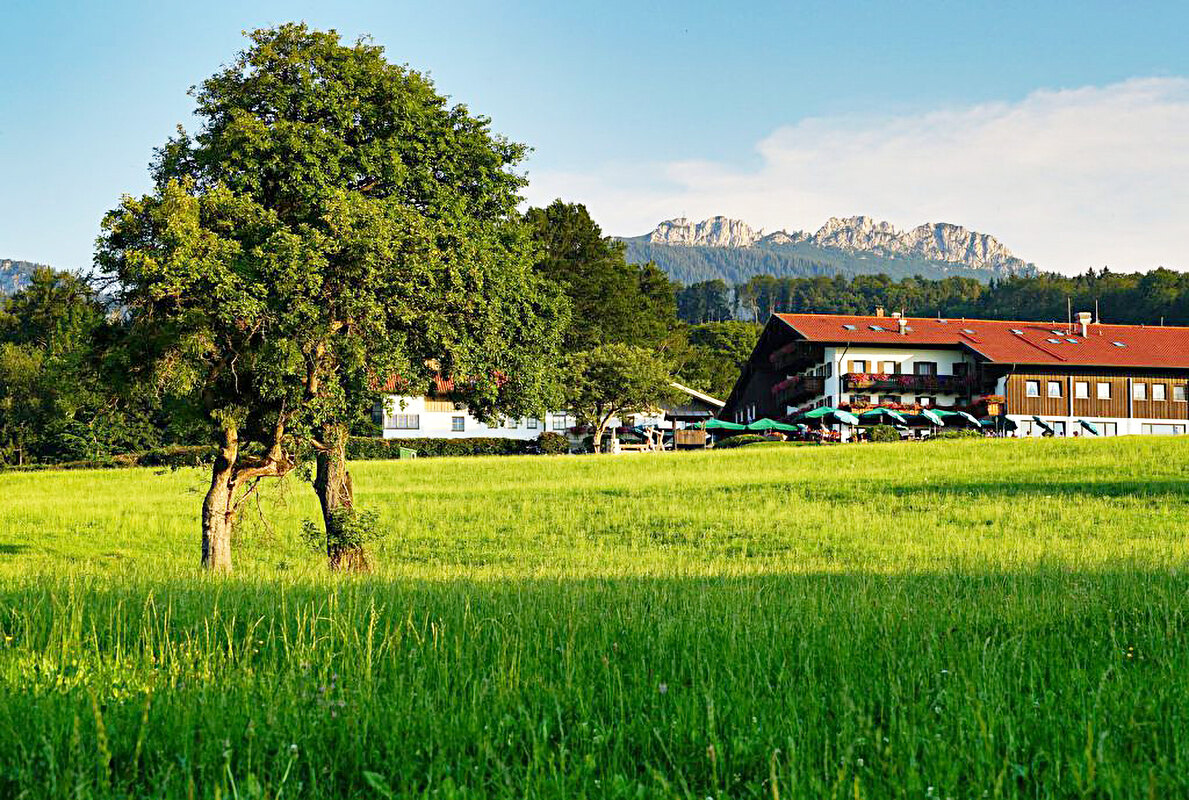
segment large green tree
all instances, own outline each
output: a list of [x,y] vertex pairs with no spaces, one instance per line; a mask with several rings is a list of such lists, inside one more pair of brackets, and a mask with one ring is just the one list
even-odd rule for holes
[[561,287],[569,299],[573,313],[564,337],[564,347],[570,352],[590,349],[603,344],[618,343],[647,348],[662,348],[675,325],[676,310],[675,287],[662,270],[652,263],[630,264],[625,261],[625,244],[604,235],[583,205],[566,203],[558,199],[545,208],[529,208],[526,220],[539,247],[536,269],[542,276]]
[[540,414],[555,385],[551,369],[565,317],[563,300],[533,271],[533,243],[514,213],[524,179],[513,171],[525,149],[490,132],[488,120],[447,102],[422,74],[387,62],[382,49],[362,40],[345,46],[336,34],[292,24],[252,33],[250,45],[195,92],[201,127],[193,136],[181,129],[158,153],[153,165],[154,191],[141,198],[128,198],[105,219],[97,262],[116,282],[130,319],[127,341],[145,378],[196,406],[207,421],[219,450],[203,509],[203,564],[213,569],[231,569],[230,541],[237,510],[261,479],[290,473],[303,446],[312,446],[318,460],[314,484],[321,501],[331,565],[360,565],[363,553],[341,547],[335,531],[349,524],[355,500],[344,452],[349,421],[384,388],[422,391],[437,371],[453,376],[460,396],[479,416]]

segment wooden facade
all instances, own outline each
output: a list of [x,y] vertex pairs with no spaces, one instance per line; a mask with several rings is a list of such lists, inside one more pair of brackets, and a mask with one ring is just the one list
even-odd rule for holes
[[[1189,381],[1185,376],[1163,375],[1082,373],[1033,371],[1025,373],[1013,373],[1006,377],[1006,402],[1008,413],[1022,415],[1078,417],[1188,420],[1189,416],[1189,402],[1176,400],[1178,387],[1189,396]],[[1050,397],[1049,382],[1057,382],[1060,386],[1060,397]],[[1155,385],[1164,385],[1164,401],[1153,399]],[[1136,383],[1144,385],[1144,399],[1134,399]],[[1039,396],[1028,397],[1028,382],[1035,382]],[[1086,383],[1087,398],[1078,398],[1078,383]],[[1107,397],[1100,397],[1100,385],[1106,387]]]

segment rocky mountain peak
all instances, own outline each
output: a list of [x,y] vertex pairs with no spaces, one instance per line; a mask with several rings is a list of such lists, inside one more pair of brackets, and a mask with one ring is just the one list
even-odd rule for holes
[[674,245],[728,247],[749,247],[763,237],[763,230],[753,229],[743,221],[720,216],[694,223],[683,217],[668,220],[660,223],[647,239],[650,243]]

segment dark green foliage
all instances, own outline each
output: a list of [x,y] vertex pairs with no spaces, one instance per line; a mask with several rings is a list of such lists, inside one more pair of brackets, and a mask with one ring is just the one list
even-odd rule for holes
[[675,373],[677,380],[683,384],[722,400],[728,398],[744,364],[750,356],[762,329],[760,324],[748,322],[713,322],[689,326],[686,330],[686,346],[679,351],[679,365]]
[[26,286],[0,303],[0,463],[61,462],[102,459],[116,453],[156,446],[167,436],[160,427],[159,411],[144,391],[121,399],[111,389],[102,365],[103,345],[114,327],[105,320],[105,308],[89,282],[73,274],[40,268],[29,274]]
[[672,279],[681,283],[695,283],[720,279],[732,284],[744,283],[753,276],[814,277],[887,274],[897,278],[920,275],[934,280],[956,275],[985,282],[996,277],[995,273],[954,263],[902,257],[885,257],[869,252],[855,253],[803,243],[765,247],[716,247],[654,244],[635,238],[625,239],[627,259],[638,262],[651,261],[659,265]]
[[316,552],[326,551],[328,547],[343,549],[359,549],[382,539],[387,533],[387,529],[380,526],[378,512],[350,507],[335,510],[330,513],[329,523],[324,530],[322,524],[308,519],[303,521],[301,532],[301,538],[308,548]]
[[773,441],[760,434],[748,433],[742,433],[720,439],[715,442],[715,449],[732,448],[766,442]]
[[663,271],[650,263],[627,263],[623,243],[604,236],[583,205],[555,201],[546,208],[530,208],[524,217],[540,250],[536,271],[547,280],[560,286],[569,299],[572,313],[562,346],[568,351],[586,350],[603,344],[618,343],[651,348],[660,347],[675,323],[676,309],[675,288]]
[[350,437],[347,446],[347,458],[352,461],[397,459],[401,448],[416,450],[418,457],[504,455],[522,455],[536,452],[537,442],[533,440],[525,440],[495,437],[389,439],[366,437]]
[[[871,314],[878,307],[905,312],[908,316],[933,316],[1020,320],[1065,321],[1069,303],[1074,311],[1098,308],[1103,322],[1135,324],[1189,324],[1189,274],[1160,268],[1146,273],[1114,273],[1105,269],[1074,276],[1047,274],[1008,277],[985,284],[968,277],[945,277],[937,281],[913,276],[896,281],[887,275],[834,276],[809,278],[780,278],[769,275],[756,276],[733,287],[733,311],[739,319],[764,321],[773,313],[812,313]],[[698,287],[679,290],[686,309],[696,318],[698,306],[687,294]]]
[[732,319],[734,315],[730,288],[722,279],[717,279],[693,284],[676,290],[677,316],[684,322],[695,324],[711,322],[720,322]]
[[946,440],[965,439],[981,439],[985,438],[985,434],[980,430],[972,428],[961,428],[957,429],[943,430],[938,432],[933,438]]
[[545,431],[538,435],[535,443],[537,452],[544,455],[559,455],[569,453],[569,443],[565,436],[554,432]]
[[887,425],[876,425],[868,429],[868,437],[871,442],[900,442],[901,438],[900,434],[893,426]]

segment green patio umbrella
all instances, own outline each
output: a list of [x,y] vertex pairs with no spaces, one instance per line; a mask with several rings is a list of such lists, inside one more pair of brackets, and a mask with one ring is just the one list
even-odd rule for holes
[[856,425],[860,424],[858,417],[846,411],[826,406],[822,406],[800,415],[801,419],[811,420],[823,422],[831,421],[851,425]]
[[976,427],[981,427],[979,420],[967,412],[962,411],[936,410],[935,413],[946,420],[957,418],[962,421],[970,424]]
[[1050,434],[1055,434],[1055,430],[1050,424],[1046,422],[1038,416],[1033,415],[1033,419],[1042,429],[1046,431]]
[[1077,419],[1080,425],[1089,432],[1096,436],[1101,436],[1099,429],[1093,424],[1084,419]]
[[777,430],[780,424],[774,420],[767,418],[761,418],[746,425],[746,430],[751,431],[760,431]]
[[700,429],[713,430],[717,429],[724,430],[746,430],[747,426],[743,424],[726,421],[712,418],[695,426]]
[[944,419],[931,409],[925,408],[921,408],[916,414],[916,415],[934,425],[940,426],[944,426]]
[[859,419],[863,422],[882,422],[886,419],[894,423],[902,425],[906,425],[907,421],[903,414],[895,410],[881,407],[876,407],[863,412],[858,415]]

